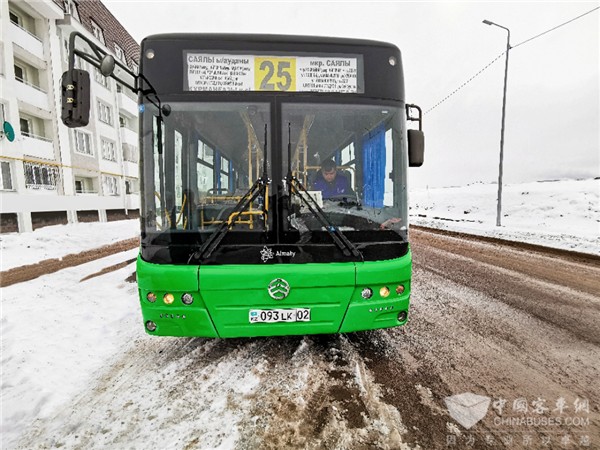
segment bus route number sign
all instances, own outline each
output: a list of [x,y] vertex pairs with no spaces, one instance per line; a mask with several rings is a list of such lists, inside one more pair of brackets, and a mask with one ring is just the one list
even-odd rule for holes
[[195,53],[190,51],[185,54],[186,67],[185,74],[186,91],[254,91],[309,92],[362,93],[362,60],[359,55],[327,56],[272,56]]
[[254,65],[255,81],[255,91],[296,91],[296,58],[272,58],[256,57]]

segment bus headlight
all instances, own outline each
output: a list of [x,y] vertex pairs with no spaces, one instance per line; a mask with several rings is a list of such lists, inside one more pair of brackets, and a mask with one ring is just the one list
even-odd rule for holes
[[192,304],[194,300],[193,296],[189,293],[184,293],[181,298],[183,303],[186,305],[190,305]]
[[172,304],[174,302],[174,298],[173,294],[167,293],[166,293],[163,298],[164,303],[168,305]]
[[396,288],[396,292],[399,296],[400,295],[404,292],[405,289],[403,285],[398,285]]
[[147,321],[145,324],[147,330],[151,332],[155,331],[157,329],[157,325],[152,321]]
[[150,303],[154,303],[155,302],[157,297],[155,296],[157,295],[152,292],[149,292],[146,297],[147,299]]
[[381,288],[379,292],[381,297],[385,298],[389,296],[390,292],[389,288],[385,286]]

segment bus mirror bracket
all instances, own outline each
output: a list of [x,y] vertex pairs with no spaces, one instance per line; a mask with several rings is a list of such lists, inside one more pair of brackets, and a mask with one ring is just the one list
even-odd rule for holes
[[[409,129],[407,133],[408,141],[408,147],[409,167],[421,167],[424,161],[424,134],[422,130],[422,111],[419,106],[412,104],[407,104],[406,107],[407,121],[414,121],[418,122],[419,129]],[[411,114],[412,111],[417,111],[416,117]]]
[[[72,128],[86,126],[89,122],[90,96],[90,77],[87,71],[75,68],[75,54],[79,57],[98,69],[103,76],[110,77],[116,80],[135,93],[139,92],[140,77],[132,72],[128,67],[117,60],[81,33],[75,31],[70,34],[69,41],[68,70],[63,73],[61,81],[62,98],[61,119],[66,126]],[[75,47],[75,42],[77,38],[84,41],[91,50],[90,54]],[[114,73],[117,66],[119,74],[123,73],[130,76],[133,82],[129,82]]]

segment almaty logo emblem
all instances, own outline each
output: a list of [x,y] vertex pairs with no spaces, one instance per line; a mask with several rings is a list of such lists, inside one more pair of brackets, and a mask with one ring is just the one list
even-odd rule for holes
[[268,292],[271,297],[276,300],[281,300],[287,297],[290,291],[290,287],[288,282],[281,278],[276,278],[269,283],[268,288]]
[[265,262],[266,262],[269,260],[274,258],[273,250],[272,249],[267,247],[268,246],[264,246],[262,250],[260,252],[262,261]]

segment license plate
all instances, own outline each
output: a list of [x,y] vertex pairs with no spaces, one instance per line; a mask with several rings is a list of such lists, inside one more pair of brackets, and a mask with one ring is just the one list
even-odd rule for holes
[[282,309],[260,310],[249,310],[249,323],[265,323],[288,322],[310,322],[310,309],[304,308],[296,308],[294,309]]

